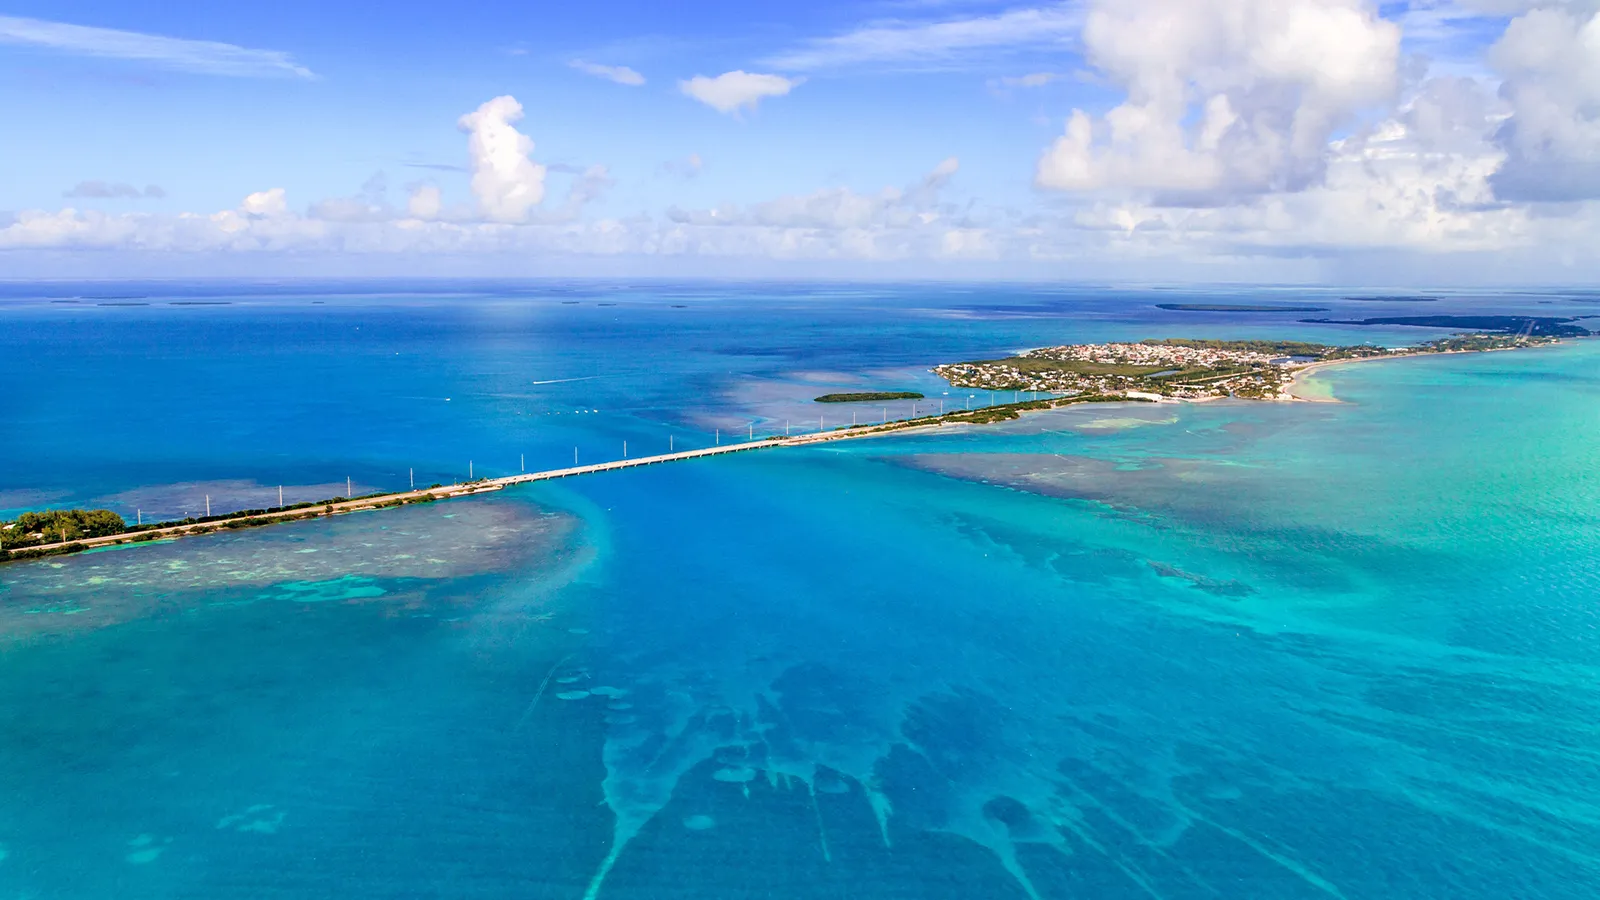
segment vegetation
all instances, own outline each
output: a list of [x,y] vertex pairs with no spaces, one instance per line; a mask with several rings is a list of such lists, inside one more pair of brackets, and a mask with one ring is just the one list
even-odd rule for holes
[[24,513],[14,522],[0,523],[0,549],[12,549],[120,534],[127,530],[127,525],[119,515],[108,510],[71,509]]
[[917,392],[862,392],[858,393],[838,393],[828,394],[815,398],[815,402],[824,403],[839,403],[902,400],[919,400],[924,399],[924,395]]
[[[896,429],[932,424],[962,424],[983,425],[1018,419],[1023,412],[1047,410],[1085,403],[1112,402],[1153,402],[1146,398],[1132,398],[1116,394],[1084,393],[1075,396],[1023,401],[971,410],[961,410],[890,423],[887,428]],[[867,426],[875,430],[884,430],[884,425]]]
[[70,543],[63,545],[54,545],[46,547],[34,547],[10,550],[0,550],[0,561],[16,561],[77,553],[86,549],[82,543]]

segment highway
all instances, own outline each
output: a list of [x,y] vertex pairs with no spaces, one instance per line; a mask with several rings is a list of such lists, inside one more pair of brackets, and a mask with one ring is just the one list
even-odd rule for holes
[[154,542],[260,526],[481,494],[498,491],[510,486],[751,451],[822,443],[935,424],[936,417],[928,417],[928,421],[913,420],[753,441],[527,473],[426,489],[384,494],[251,515],[246,513],[214,517],[207,521],[20,548],[0,557],[0,563],[91,549]]

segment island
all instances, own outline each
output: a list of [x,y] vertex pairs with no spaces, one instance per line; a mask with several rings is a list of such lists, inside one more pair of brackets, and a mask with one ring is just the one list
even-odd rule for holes
[[1466,333],[1394,350],[1371,345],[1337,346],[1292,341],[1164,339],[1125,343],[1086,344],[1039,348],[1010,358],[940,365],[931,370],[955,387],[999,391],[1046,392],[1064,396],[1091,395],[1097,398],[1204,400],[1225,397],[1265,400],[1292,399],[1288,389],[1296,373],[1309,367],[1343,361],[1436,353],[1481,352],[1557,342],[1555,335],[1520,333]]
[[1177,303],[1155,304],[1158,309],[1174,311],[1207,312],[1326,312],[1329,308],[1312,306],[1263,305],[1216,304]]
[[1368,326],[1394,325],[1398,326],[1472,329],[1476,331],[1551,337],[1577,337],[1590,335],[1590,331],[1576,323],[1580,317],[1552,317],[1497,315],[1465,316],[1452,315],[1406,316],[1368,318],[1356,320],[1312,319],[1300,320],[1305,323]]
[[815,398],[814,402],[823,403],[841,403],[904,400],[919,400],[924,399],[924,394],[916,392],[860,392],[858,393],[832,393]]

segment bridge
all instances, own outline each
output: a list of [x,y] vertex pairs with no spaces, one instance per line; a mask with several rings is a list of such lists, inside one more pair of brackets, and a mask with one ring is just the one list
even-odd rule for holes
[[336,515],[495,492],[511,486],[750,451],[822,443],[944,423],[942,417],[933,416],[878,425],[852,427],[788,437],[772,438],[662,454],[486,479],[428,489],[389,493],[255,513],[238,513],[207,518],[196,522],[0,551],[0,563],[123,545],[131,545]]

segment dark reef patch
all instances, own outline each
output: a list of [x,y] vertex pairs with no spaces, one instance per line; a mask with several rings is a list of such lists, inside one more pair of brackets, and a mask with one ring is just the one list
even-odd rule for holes
[[1206,304],[1173,303],[1169,304],[1155,304],[1158,309],[1174,311],[1207,312],[1320,312],[1329,311],[1326,307],[1278,305]]
[[1218,596],[1237,599],[1254,594],[1256,590],[1237,580],[1223,581],[1188,572],[1166,564],[1151,561],[1147,564],[1159,576],[1165,578],[1174,578],[1189,582],[1193,587],[1204,592]]

